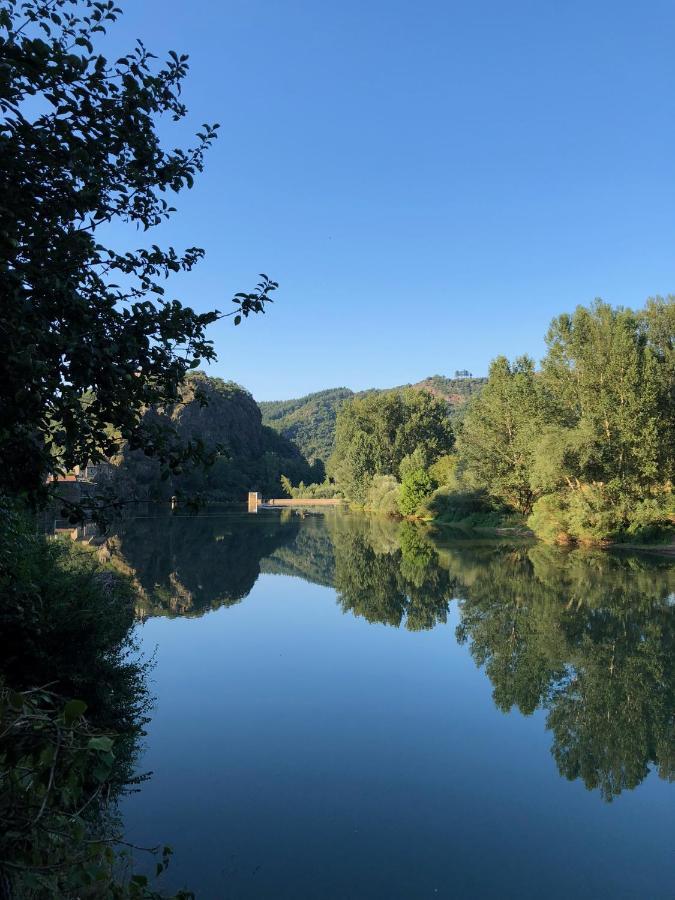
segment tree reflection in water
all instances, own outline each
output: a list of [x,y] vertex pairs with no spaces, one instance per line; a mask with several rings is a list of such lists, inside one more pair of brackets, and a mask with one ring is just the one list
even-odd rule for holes
[[456,636],[491,680],[495,705],[505,713],[515,708],[526,715],[543,708],[552,738],[552,753],[562,776],[582,780],[588,789],[597,789],[607,801],[642,782],[652,767],[666,780],[675,776],[675,566],[667,559],[633,554],[561,549],[540,545],[459,541],[433,537],[428,529],[406,522],[342,514],[302,517],[287,513],[252,516],[238,515],[133,520],[110,542],[119,560],[134,571],[142,592],[141,615],[199,615],[216,607],[237,602],[249,593],[260,572],[294,576],[335,589],[341,609],[371,622],[418,631],[446,623],[451,600],[458,600],[459,618]]

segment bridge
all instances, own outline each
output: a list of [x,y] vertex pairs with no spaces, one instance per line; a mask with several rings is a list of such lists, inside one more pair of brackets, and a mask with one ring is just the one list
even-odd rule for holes
[[258,492],[248,492],[248,512],[255,512],[259,509],[264,509],[290,507],[333,507],[341,505],[344,501],[338,498],[326,499],[296,498],[291,498],[271,499],[263,500],[262,495]]

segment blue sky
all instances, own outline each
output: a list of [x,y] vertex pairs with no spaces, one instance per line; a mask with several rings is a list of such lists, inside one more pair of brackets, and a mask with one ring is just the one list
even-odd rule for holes
[[[281,282],[271,313],[234,328],[229,320],[212,328],[220,360],[210,372],[242,383],[259,399],[285,398],[332,386],[390,386],[465,368],[483,375],[495,354],[542,356],[544,333],[552,316],[599,296],[617,305],[640,306],[647,296],[675,291],[675,3],[474,0],[461,2],[350,2],[126,0],[125,14],[107,40],[112,50],[123,50],[138,36],[157,54],[172,49],[191,54],[191,72],[183,94],[190,110],[189,131],[205,121],[221,122],[221,135],[194,190],[178,196],[176,219],[149,235],[150,241],[203,246],[208,256],[192,274],[173,281],[174,294],[197,309],[228,308],[233,292],[250,288],[262,270]],[[180,141],[189,132],[181,125],[170,140]]]

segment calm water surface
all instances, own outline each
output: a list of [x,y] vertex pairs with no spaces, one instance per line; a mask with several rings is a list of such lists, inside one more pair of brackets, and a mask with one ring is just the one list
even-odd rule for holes
[[139,845],[171,844],[176,852],[165,888],[189,887],[203,898],[674,898],[675,889],[675,766],[675,566],[658,558],[461,541],[413,526],[335,513],[303,517],[285,512],[134,519],[117,538],[119,551],[143,585],[138,636],[146,653],[157,652],[152,689],[157,698],[140,767],[154,774],[123,806],[128,838]]

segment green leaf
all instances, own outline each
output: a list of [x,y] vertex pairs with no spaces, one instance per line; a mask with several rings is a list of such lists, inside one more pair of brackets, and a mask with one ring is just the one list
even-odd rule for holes
[[82,716],[87,708],[87,704],[83,701],[78,699],[72,699],[64,706],[63,714],[66,725],[71,725]]
[[106,752],[112,752],[113,741],[110,737],[104,736],[90,738],[88,742],[87,748]]

